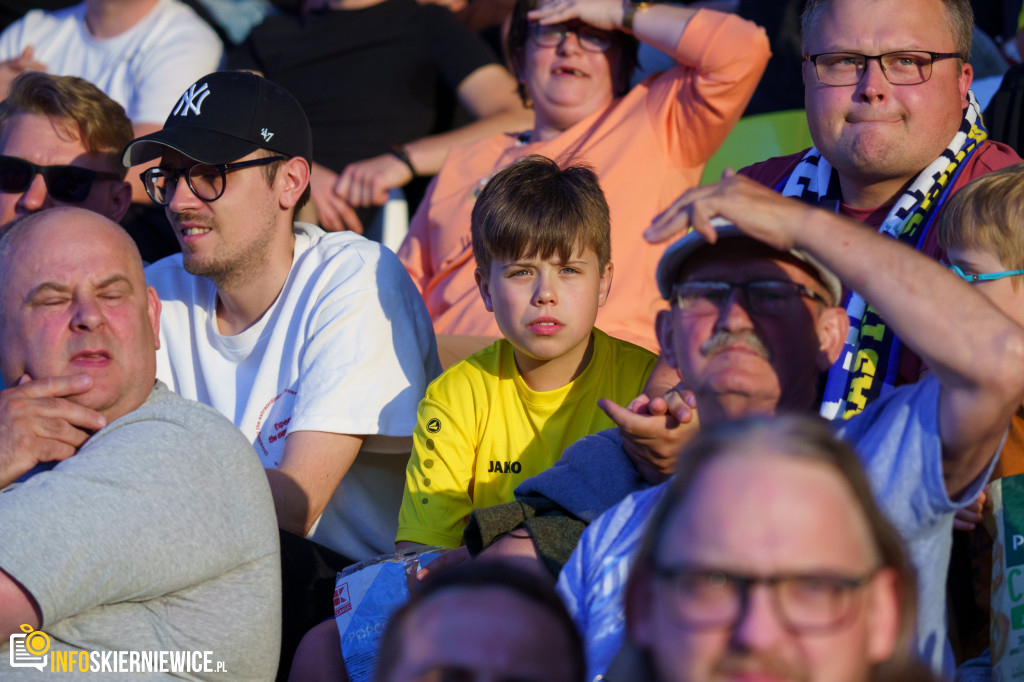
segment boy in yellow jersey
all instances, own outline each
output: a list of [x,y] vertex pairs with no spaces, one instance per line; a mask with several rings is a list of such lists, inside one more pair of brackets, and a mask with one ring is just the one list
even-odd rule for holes
[[602,397],[624,405],[640,393],[658,357],[643,348],[608,336],[594,327],[598,309],[605,301],[612,283],[609,210],[595,173],[580,165],[563,169],[545,157],[529,156],[498,173],[486,184],[473,209],[471,228],[478,286],[487,310],[493,313],[504,338],[447,370],[429,386],[419,407],[396,541],[399,549],[414,543],[456,547],[462,544],[462,532],[471,510],[511,501],[516,485],[555,464],[564,449],[582,437],[615,425],[595,404]]

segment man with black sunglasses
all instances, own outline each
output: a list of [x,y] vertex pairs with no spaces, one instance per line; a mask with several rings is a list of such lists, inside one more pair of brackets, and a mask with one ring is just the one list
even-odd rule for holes
[[0,229],[19,217],[54,206],[76,206],[93,211],[118,222],[130,206],[131,190],[119,160],[120,151],[132,138],[132,127],[122,107],[91,84],[77,77],[51,75],[41,72],[27,72],[13,81],[8,97],[0,103]]
[[141,174],[147,191],[155,203],[163,206],[183,251],[149,267],[146,276],[164,303],[158,376],[180,394],[208,403],[230,417],[249,438],[267,470],[281,529],[316,540],[355,561],[392,549],[417,403],[438,369],[431,325],[421,298],[393,253],[351,232],[330,234],[311,224],[292,222],[295,211],[308,199],[312,140],[305,113],[292,95],[272,82],[247,72],[215,72],[200,79],[185,91],[160,131],[134,140],[124,150],[123,163],[135,166],[159,157],[159,164]]

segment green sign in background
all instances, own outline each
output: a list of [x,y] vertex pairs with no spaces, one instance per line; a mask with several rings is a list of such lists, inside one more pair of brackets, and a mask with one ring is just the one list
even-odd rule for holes
[[1024,474],[1001,479],[1001,488],[1006,549],[1006,564],[1007,568],[1024,564]]

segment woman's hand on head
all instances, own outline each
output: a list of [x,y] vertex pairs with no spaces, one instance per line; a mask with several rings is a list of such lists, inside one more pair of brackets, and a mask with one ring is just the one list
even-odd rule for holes
[[605,30],[622,30],[623,3],[619,0],[546,0],[536,9],[528,12],[528,18],[544,25],[577,20],[597,28]]

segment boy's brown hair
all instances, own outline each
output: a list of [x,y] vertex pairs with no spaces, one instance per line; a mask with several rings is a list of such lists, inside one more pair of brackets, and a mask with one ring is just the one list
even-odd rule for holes
[[[979,249],[994,254],[1007,270],[1024,269],[1024,238],[1019,231],[1024,222],[1024,162],[988,173],[972,181],[950,197],[938,218],[935,227],[938,242],[942,249]],[[1012,285],[1015,289],[1019,282],[1012,280]]]
[[599,269],[603,273],[611,257],[609,210],[596,174],[587,166],[577,165],[561,169],[556,162],[540,155],[530,155],[516,162],[495,175],[483,189],[473,208],[471,222],[472,245],[478,268],[484,278],[489,277],[492,260],[506,261],[536,254],[545,259],[555,254],[567,261],[588,246],[597,254]]

